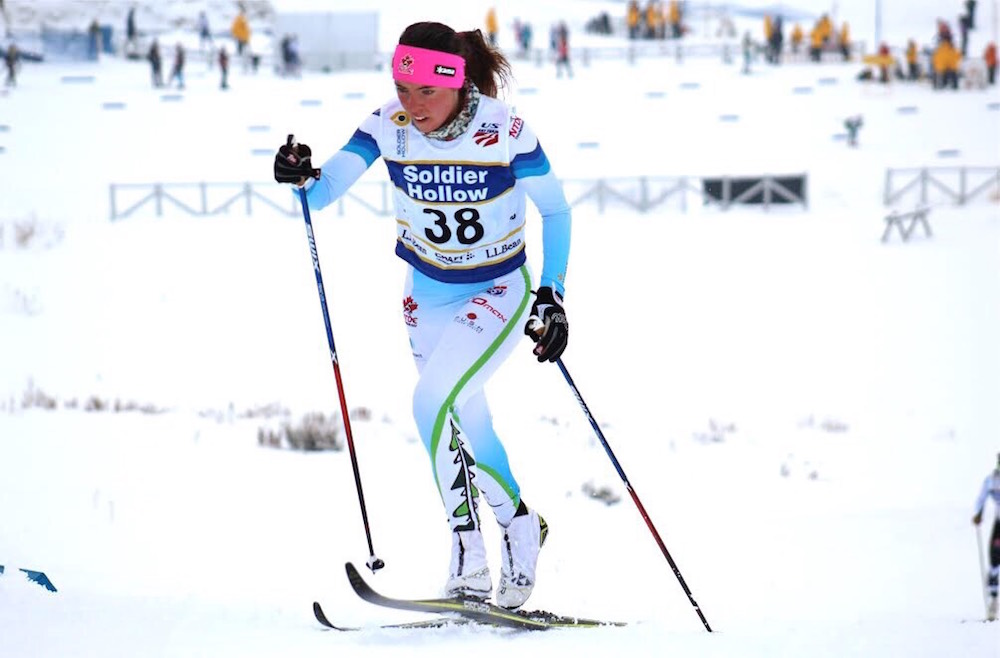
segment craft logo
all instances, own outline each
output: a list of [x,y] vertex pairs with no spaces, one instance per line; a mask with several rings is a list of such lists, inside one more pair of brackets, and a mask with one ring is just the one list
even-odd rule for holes
[[519,117],[514,117],[511,125],[509,133],[510,137],[515,139],[518,138],[523,126],[523,120]]
[[413,58],[411,54],[406,54],[400,59],[398,66],[398,71],[405,75],[413,75]]
[[445,76],[454,77],[456,74],[456,69],[454,68],[439,64],[435,66],[434,70],[435,74]]
[[499,140],[499,125],[496,123],[483,123],[479,129],[475,133],[473,138],[476,143],[481,146],[486,147],[497,144]]
[[419,305],[414,300],[412,296],[407,296],[403,301],[403,313],[405,324],[411,327],[417,327],[417,319],[414,314]]

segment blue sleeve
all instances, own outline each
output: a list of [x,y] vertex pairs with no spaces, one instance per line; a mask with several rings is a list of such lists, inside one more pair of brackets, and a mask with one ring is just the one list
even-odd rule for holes
[[364,130],[368,122],[361,128],[357,129],[348,142],[321,166],[321,179],[308,181],[306,185],[307,197],[310,209],[320,210],[336,200],[341,196],[357,181],[380,155],[380,150],[376,141],[372,135]]
[[511,168],[519,183],[524,185],[527,194],[537,208],[542,218],[543,256],[543,266],[540,281],[540,286],[549,286],[563,296],[565,292],[564,284],[569,255],[571,232],[571,210],[563,192],[561,184],[551,169],[549,162],[538,142],[530,152],[517,154],[511,162]]

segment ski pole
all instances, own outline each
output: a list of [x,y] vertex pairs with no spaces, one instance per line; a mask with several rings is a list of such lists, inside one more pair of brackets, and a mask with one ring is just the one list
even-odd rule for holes
[[334,372],[345,430],[346,439],[349,450],[362,518],[366,535],[370,556],[366,564],[373,572],[384,567],[384,561],[375,556],[359,470],[340,370],[327,304],[313,228],[305,188],[298,188],[314,270],[330,353],[330,357]]
[[978,552],[981,577],[980,584],[983,598],[984,606],[987,616],[989,615],[989,598],[987,593],[986,578],[986,570],[983,549],[983,543],[979,524],[974,524],[976,533],[976,541]]
[[560,357],[555,361],[560,370],[618,473],[625,485],[630,495],[682,588],[707,631],[713,632],[705,616],[696,602],[678,567],[674,561],[635,491],[630,483],[604,435],[589,409]]

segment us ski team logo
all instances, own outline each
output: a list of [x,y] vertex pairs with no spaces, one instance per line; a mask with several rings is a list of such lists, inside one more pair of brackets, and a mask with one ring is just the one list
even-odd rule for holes
[[485,147],[497,144],[499,140],[499,125],[496,123],[483,123],[474,135],[473,140],[479,145]]

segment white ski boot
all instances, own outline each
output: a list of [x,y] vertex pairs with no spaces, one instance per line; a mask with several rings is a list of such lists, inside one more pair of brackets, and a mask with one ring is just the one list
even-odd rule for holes
[[445,595],[449,597],[458,597],[473,598],[486,601],[492,592],[492,584],[488,566],[485,545],[481,532],[476,529],[467,531],[456,531],[452,533],[452,551],[449,577],[445,587]]
[[998,614],[998,598],[995,596],[991,596],[987,611],[987,621],[996,621]]
[[496,596],[497,605],[505,608],[516,609],[523,605],[531,595],[535,582],[535,572],[539,552],[547,537],[548,527],[544,519],[533,510],[526,509],[526,513],[515,516],[507,528],[502,528],[501,545],[502,570]]

